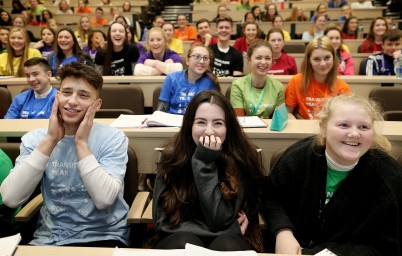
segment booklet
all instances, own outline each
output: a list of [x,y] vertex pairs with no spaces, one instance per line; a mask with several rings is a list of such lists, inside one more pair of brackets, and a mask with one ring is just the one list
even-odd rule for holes
[[17,247],[21,240],[21,236],[19,232],[18,234],[11,236],[0,238],[0,256],[12,256]]
[[256,116],[245,116],[241,117],[237,117],[238,120],[240,124],[243,128],[263,128],[267,127],[267,125],[260,117]]
[[127,115],[123,114],[118,117],[111,125],[117,128],[134,128],[155,127],[181,127],[182,123],[183,117],[182,115],[178,115],[166,113],[161,111],[156,111],[150,115]]

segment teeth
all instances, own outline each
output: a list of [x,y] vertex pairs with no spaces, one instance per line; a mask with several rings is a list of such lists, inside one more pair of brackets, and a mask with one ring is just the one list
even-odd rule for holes
[[352,146],[356,146],[360,144],[356,142],[345,142],[345,144]]
[[72,109],[67,109],[68,112],[77,113],[80,111]]

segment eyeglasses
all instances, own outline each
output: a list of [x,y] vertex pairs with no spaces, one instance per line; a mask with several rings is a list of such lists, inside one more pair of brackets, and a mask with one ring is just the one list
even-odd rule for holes
[[196,55],[190,55],[190,57],[191,57],[196,61],[200,61],[201,59],[205,62],[209,62],[210,60],[210,58],[206,56]]

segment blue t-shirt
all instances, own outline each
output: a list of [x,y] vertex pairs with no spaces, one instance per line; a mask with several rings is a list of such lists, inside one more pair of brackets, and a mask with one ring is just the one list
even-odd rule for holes
[[[129,208],[123,197],[124,185],[120,190],[115,202],[110,208],[101,210],[97,209],[84,185],[78,166],[78,159],[74,140],[74,136],[65,136],[57,145],[52,152],[41,181],[44,203],[40,211],[37,229],[34,234],[34,238],[30,244],[37,245],[61,245],[75,243],[85,243],[103,240],[118,240],[129,245],[129,227],[127,223],[127,216]],[[104,124],[94,123],[88,141],[90,149],[103,170],[113,177],[119,179],[123,182],[126,170],[128,139],[123,132],[113,127]],[[16,160],[16,165],[21,164],[33,151],[47,134],[47,128],[32,130],[22,137],[21,154]]]
[[49,94],[44,98],[35,98],[34,90],[30,89],[15,96],[10,107],[8,111],[4,117],[4,119],[46,119],[50,117],[51,112],[54,100],[57,93],[57,89],[52,88]]
[[164,81],[159,98],[159,100],[170,103],[169,111],[167,112],[174,114],[179,114],[183,115],[189,103],[195,95],[202,91],[211,90],[215,90],[217,89],[215,85],[212,80],[204,76],[200,78],[194,83],[190,83],[186,76],[187,69],[181,71],[175,72],[168,75]]

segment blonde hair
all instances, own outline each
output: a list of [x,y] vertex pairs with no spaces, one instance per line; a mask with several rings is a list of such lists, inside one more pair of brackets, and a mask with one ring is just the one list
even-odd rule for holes
[[[78,27],[78,33],[80,37],[83,42],[85,41],[85,37],[86,38],[90,39],[88,37],[90,33],[93,29],[91,21],[88,15],[84,15],[80,17]],[[87,18],[89,23],[89,27],[88,31],[85,31],[82,27],[82,20],[85,18]]]
[[[380,133],[379,129],[380,129],[378,121],[384,121],[382,109],[378,103],[370,99],[364,98],[360,96],[353,94],[349,93],[330,98],[328,98],[321,111],[320,116],[320,126],[326,129],[328,122],[332,115],[335,108],[341,104],[353,104],[362,107],[367,113],[371,117],[373,126],[373,140],[372,144],[370,148],[375,149],[381,150],[385,152],[390,152],[392,149],[392,145],[386,137]],[[321,132],[316,138],[316,144],[324,147],[326,143],[326,139]]]
[[309,30],[309,34],[313,37],[314,37],[315,31],[315,27],[319,18],[322,17],[324,17],[326,23],[326,16],[323,14],[318,14],[315,18],[315,19],[312,25]]
[[325,82],[330,90],[334,89],[337,79],[338,72],[337,69],[338,65],[338,61],[335,54],[335,51],[330,40],[325,36],[321,36],[323,37],[316,38],[310,41],[311,42],[307,45],[302,64],[301,69],[303,73],[301,88],[302,91],[305,95],[307,92],[307,90],[311,82],[311,78],[314,72],[312,66],[310,59],[313,51],[317,49],[321,49],[329,51],[332,55],[333,65],[331,69],[328,73],[326,77]]
[[[29,42],[29,37],[25,29],[20,27],[13,27],[10,29],[7,48],[7,60],[6,69],[8,73],[7,75],[11,75],[19,77],[23,77],[24,76],[24,72],[23,65],[26,60],[28,60],[28,55],[30,40]],[[13,63],[15,57],[17,57],[15,51],[11,46],[11,45],[10,41],[11,35],[16,32],[20,32],[25,39],[24,46],[24,50],[22,55],[20,61],[16,75],[14,72],[14,68]]]
[[149,30],[148,36],[147,39],[147,44],[149,48],[149,40],[151,33],[155,32],[159,32],[162,36],[165,41],[166,47],[168,46],[168,40],[166,34],[163,30],[162,28],[157,27],[153,27],[153,28]]

